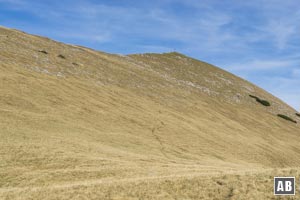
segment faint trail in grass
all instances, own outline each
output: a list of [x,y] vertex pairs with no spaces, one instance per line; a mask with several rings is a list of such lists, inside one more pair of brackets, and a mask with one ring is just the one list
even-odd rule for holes
[[166,155],[165,147],[162,141],[158,135],[155,133],[165,126],[165,125],[162,121],[159,123],[161,124],[156,127],[152,128],[151,133],[152,131],[152,134],[156,141],[158,141],[158,144],[159,142],[161,148],[160,149],[161,153],[165,156],[163,157],[169,158],[167,154]]
[[[197,172],[199,173],[193,173],[177,175],[157,176],[152,176],[136,177],[132,178],[114,179],[89,180],[79,181],[75,181],[71,183],[60,184],[45,186],[22,187],[14,187],[0,188],[0,193],[22,191],[26,190],[35,191],[41,190],[58,189],[74,187],[89,186],[105,184],[129,183],[133,183],[147,181],[158,181],[167,179],[171,179],[188,178],[186,179],[192,178],[211,179],[212,177],[216,177],[224,175],[224,173],[222,172],[200,172],[202,173]],[[274,170],[272,169],[262,169],[258,170],[249,170],[233,171],[225,174],[233,174],[231,175],[238,174],[256,174],[264,172]],[[230,193],[227,195],[230,196]]]

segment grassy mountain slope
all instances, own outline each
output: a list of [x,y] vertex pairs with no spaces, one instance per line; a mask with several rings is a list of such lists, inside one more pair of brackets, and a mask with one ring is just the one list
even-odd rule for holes
[[[8,199],[81,199],[85,197],[89,199],[183,199],[239,197],[247,199],[259,195],[270,197],[272,193],[272,173],[298,175],[297,168],[300,164],[299,125],[278,117],[277,114],[284,114],[298,121],[293,109],[272,95],[250,83],[218,68],[175,52],[162,54],[140,54],[124,56],[104,53],[78,46],[59,43],[46,38],[27,34],[12,29],[0,28],[0,197]],[[270,108],[263,106],[248,95],[253,95],[271,102]],[[254,189],[259,185],[266,189],[259,191]],[[253,185],[248,186],[246,180],[253,180]],[[235,190],[238,183],[244,191]]]

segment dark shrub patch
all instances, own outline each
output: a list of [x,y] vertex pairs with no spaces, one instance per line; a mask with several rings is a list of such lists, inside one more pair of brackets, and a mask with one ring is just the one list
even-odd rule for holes
[[253,95],[248,95],[252,98],[259,99],[259,98]]
[[296,116],[300,117],[300,114],[298,113],[296,113]]
[[48,54],[48,52],[44,50],[39,50],[40,53]]
[[285,115],[279,114],[277,116],[289,121],[294,122],[292,123],[296,123],[298,122]]
[[66,59],[65,56],[64,56],[60,54],[61,55],[58,55],[59,58]]
[[256,99],[256,101],[265,106],[270,106],[271,104],[266,100],[260,99],[260,98],[253,95],[249,95],[250,97]]
[[258,102],[265,106],[270,106],[271,105],[268,101],[259,99],[257,99],[257,103]]

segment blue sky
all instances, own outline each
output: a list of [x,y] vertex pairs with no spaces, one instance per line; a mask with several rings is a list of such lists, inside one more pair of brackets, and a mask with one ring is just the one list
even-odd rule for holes
[[177,51],[198,59],[211,63],[242,77],[256,84],[282,99],[299,111],[300,105],[300,4],[298,0],[254,0],[250,1],[232,0],[156,0],[149,1],[143,0],[111,0],[107,1],[87,0],[45,0],[41,1],[27,0],[0,0],[0,25],[13,28],[20,29],[26,32],[45,36],[67,43],[83,45],[99,50],[114,53],[128,54],[132,53]]

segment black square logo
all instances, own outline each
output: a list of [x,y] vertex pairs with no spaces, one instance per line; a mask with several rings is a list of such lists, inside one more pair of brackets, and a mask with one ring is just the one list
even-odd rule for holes
[[274,195],[295,195],[295,177],[274,177]]

